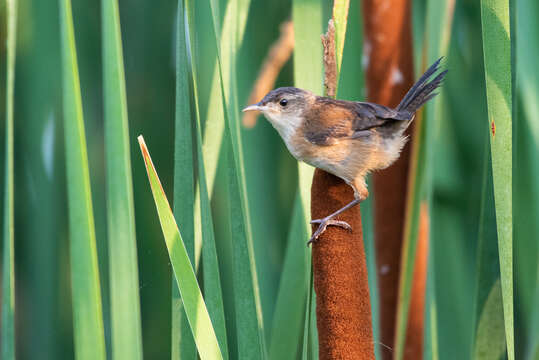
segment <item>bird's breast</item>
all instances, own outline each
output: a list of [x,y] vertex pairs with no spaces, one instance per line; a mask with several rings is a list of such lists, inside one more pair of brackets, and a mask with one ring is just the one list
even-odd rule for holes
[[[339,141],[329,146],[321,146],[313,144],[301,136],[296,136],[291,138],[287,145],[288,149],[295,158],[299,160],[343,178],[345,170],[343,166],[354,150],[350,145],[348,141]],[[347,169],[353,172],[355,172],[355,169]]]

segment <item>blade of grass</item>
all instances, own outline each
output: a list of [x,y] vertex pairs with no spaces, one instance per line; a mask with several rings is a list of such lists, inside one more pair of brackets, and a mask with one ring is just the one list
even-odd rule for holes
[[133,188],[131,172],[131,165],[125,81],[119,9],[117,0],[102,0],[103,83],[104,95],[105,138],[107,170],[107,202],[108,214],[110,285],[111,303],[112,359],[143,359],[140,311],[136,235],[135,230]]
[[228,359],[228,350],[223,299],[215,239],[208,187],[207,187],[202,148],[202,141],[200,125],[200,121],[197,117],[197,141],[199,188],[200,207],[202,234],[202,253],[204,274],[204,288],[210,315],[216,329],[217,337],[222,350],[224,359]]
[[478,239],[479,237],[477,259],[477,291],[475,304],[476,308],[474,315],[476,319],[476,327],[471,358],[476,359],[499,359],[505,350],[505,336],[500,281],[500,268],[499,263],[493,188],[490,150],[485,142],[485,157],[483,173],[482,197]]
[[529,214],[539,214],[539,188],[536,184],[536,180],[539,175],[539,160],[536,155],[539,148],[539,143],[535,142],[530,122],[539,120],[536,114],[529,112],[533,106],[522,104],[524,88],[519,80],[519,104],[525,111],[518,111],[518,144],[514,147],[515,159],[519,163],[515,164],[514,189],[514,216],[515,222],[514,226],[515,298],[515,329],[517,333],[515,339],[515,358],[522,358],[531,344],[539,337],[539,333],[534,333],[532,320],[534,312],[539,312],[537,308],[538,301],[535,297],[536,288],[539,287],[536,268],[539,260],[539,244],[537,240],[539,236],[539,227],[535,218]]
[[[435,127],[441,115],[441,100],[437,99],[426,105],[426,110],[418,116],[413,136],[415,140],[412,145],[411,161],[406,209],[405,227],[402,251],[399,285],[399,297],[397,305],[397,320],[395,339],[395,359],[403,358],[407,327],[416,254],[417,242],[419,234],[419,215],[421,202],[428,201],[430,210],[430,201],[432,193],[432,166],[433,162]],[[450,38],[454,7],[454,0],[447,0],[443,1],[429,1],[427,7],[426,26],[428,30],[425,47],[427,64],[432,63],[447,52]]]
[[320,40],[320,36],[324,31],[324,22],[322,18],[322,2],[319,0],[294,0],[292,6],[292,11],[294,26],[294,33],[295,43],[293,62],[294,60],[294,84],[299,87],[309,90],[317,94],[322,94],[323,88],[323,77],[322,46]]
[[[237,35],[238,14],[242,15],[249,5],[249,1],[243,1],[239,5],[237,0],[230,0],[227,5],[224,24],[230,23],[233,31],[225,32],[220,32],[216,0],[209,0],[212,16],[222,97],[226,127],[225,134],[225,145],[228,150],[230,166],[228,175],[229,187],[230,224],[233,237],[234,265],[234,282],[237,286],[234,291],[237,323],[236,323],[239,358],[262,359],[266,357],[266,350],[263,324],[254,254],[253,241],[247,200],[245,176],[236,93],[236,85],[235,56],[239,45]],[[241,31],[242,22],[240,22],[240,35]]]
[[245,213],[240,201],[241,195],[241,186],[238,182],[238,174],[234,165],[232,144],[229,133],[226,129],[225,137],[229,167],[227,177],[228,183],[230,228],[233,239],[233,256],[234,262],[233,267],[234,284],[239,285],[234,290],[238,351],[238,358],[249,358],[262,359],[266,358],[265,342],[262,325],[262,317],[258,295],[258,285],[253,280],[256,275],[252,244],[248,248],[245,243],[240,243],[241,240],[248,239],[248,232],[245,227],[244,218]]
[[70,240],[72,300],[73,304],[74,324],[75,352],[77,359],[106,359],[103,322],[101,292],[97,256],[94,221],[91,195],[90,182],[80,87],[71,6],[71,0],[59,0],[60,8],[60,17],[63,87],[64,128],[68,193]]
[[[365,83],[363,67],[357,64],[361,64],[363,52],[363,20],[360,14],[361,8],[361,2],[354,1],[350,4],[349,13],[350,18],[347,24],[347,30],[345,36],[345,42],[342,51],[342,55],[341,64],[339,68],[339,79],[337,91],[337,98],[349,100],[359,100],[364,97]],[[338,30],[339,26],[336,21],[336,30]],[[336,32],[336,37],[339,34]],[[340,53],[337,50],[336,54]]]
[[7,25],[7,71],[6,94],[6,109],[5,176],[4,203],[3,255],[2,280],[2,326],[1,330],[2,350],[2,359],[10,360],[15,358],[15,288],[14,223],[14,157],[13,153],[14,125],[14,94],[15,72],[16,46],[17,6],[17,0],[8,0],[6,9]]
[[[530,330],[530,340],[528,344],[526,352],[527,352],[527,359],[531,360],[535,360],[539,359],[539,336],[536,335],[539,334],[539,312],[536,308],[532,315]],[[535,304],[539,303],[539,286],[536,285],[534,297]],[[536,277],[539,278],[539,262],[537,265]]]
[[[306,304],[306,308],[304,320],[303,342],[302,345],[302,360],[307,360],[312,357],[312,348],[309,343],[310,342],[312,323],[316,313],[313,309],[314,298],[313,272],[311,268],[310,274],[309,287]],[[312,263],[310,259],[307,263],[310,263],[312,268]]]
[[[455,0],[435,1],[430,0],[427,4],[425,20],[427,28],[426,50],[427,54],[427,63],[430,64],[440,57],[445,56],[449,51],[455,7]],[[426,289],[424,337],[424,359],[439,359],[438,338],[437,305],[435,287],[435,271],[436,265],[435,252],[432,245],[428,246],[427,280]],[[436,149],[437,137],[440,136],[439,125],[442,120],[444,109],[444,94],[438,101],[427,105],[424,113],[426,117],[424,123],[427,128],[425,148],[427,165],[426,170],[426,198],[430,217],[432,218],[434,177],[434,156]],[[428,238],[433,240],[432,227],[429,226]]]
[[504,326],[502,294],[500,280],[500,269],[499,265],[493,188],[490,150],[485,142],[485,157],[482,202],[480,218],[479,239],[477,257],[478,274],[476,302],[476,325],[474,344],[471,355],[472,359],[499,359],[504,354],[506,347]]
[[539,26],[536,20],[536,15],[539,10],[539,3],[534,0],[521,0],[516,2],[517,20],[516,31],[519,37],[516,45],[518,105],[518,142],[516,142],[515,157],[518,162],[515,166],[514,236],[515,288],[515,328],[520,330],[516,338],[515,351],[516,358],[523,357],[518,353],[527,354],[531,360],[533,344],[539,341],[539,328],[533,328],[533,318],[539,318],[539,310],[537,306],[539,299],[536,294],[539,289],[537,273],[537,265],[539,261],[539,224],[534,217],[527,215],[539,213],[539,188],[535,180],[539,177],[539,159],[536,155],[539,147],[539,75],[536,69],[536,59],[539,55]]
[[209,96],[209,100],[203,134],[203,143],[202,147],[204,155],[205,166],[207,174],[208,188],[211,199],[213,192],[221,147],[222,147],[225,123],[222,119],[222,115],[224,111],[223,106],[218,67],[218,63],[215,64],[211,83],[211,90]]
[[511,41],[509,0],[481,0],[481,12],[483,47],[485,70],[489,129],[491,134],[490,139],[492,155],[492,161],[494,193],[498,239],[504,319],[508,359],[514,360],[513,282],[513,253],[512,249],[513,237],[512,194],[512,84]]
[[197,282],[195,274],[173,214],[143,138],[139,135],[138,139],[148,176],[170,259],[183,304],[200,357],[204,360],[223,359],[221,351],[201,292]]
[[539,143],[539,122],[537,121],[537,114],[539,114],[539,102],[536,100],[539,95],[539,74],[535,71],[536,63],[534,60],[539,54],[539,46],[536,40],[539,36],[539,27],[535,19],[535,15],[539,9],[539,4],[533,0],[523,0],[517,2],[516,7],[518,21],[516,30],[519,35],[519,40],[516,45],[517,51],[517,67],[518,85],[519,91],[523,98],[523,109],[526,114],[533,138],[535,143]]
[[[226,330],[222,288],[216,249],[214,229],[204,159],[199,100],[199,93],[197,81],[197,69],[198,63],[195,50],[189,47],[190,60],[195,108],[196,118],[196,140],[197,163],[198,185],[196,193],[196,200],[200,205],[199,211],[195,213],[197,226],[200,227],[202,240],[202,251],[204,286],[204,292],[208,309],[224,359],[229,358]],[[190,39],[189,44],[182,44],[187,51],[187,46],[195,43],[194,32],[189,32]],[[192,6],[189,10],[187,18],[189,22],[193,21]],[[182,54],[187,64],[187,52],[182,50]],[[185,33],[179,29],[179,36],[185,37]],[[218,150],[220,142],[215,146]],[[187,28],[194,28],[188,24]],[[183,46],[179,42],[177,46]]]
[[[203,132],[203,149],[210,199],[212,195],[221,147],[223,141],[225,122],[222,121],[223,107],[223,94],[221,90],[219,67],[218,58],[213,66],[209,98]],[[246,27],[247,14],[247,10],[250,1],[246,1],[239,6],[242,10],[237,16],[241,18],[236,25],[232,20],[230,12],[233,11],[233,6],[226,6],[225,20],[221,28],[220,23],[218,18],[212,18],[211,22],[216,21],[216,27],[221,29],[221,34],[229,34],[236,33],[235,42],[238,49],[243,40]],[[222,36],[218,39],[220,49],[227,48],[231,40],[231,36]],[[219,4],[214,0],[212,10],[219,14]],[[225,59],[221,59],[224,68],[228,68],[225,63]]]
[[290,232],[288,238],[286,251],[273,320],[273,323],[269,353],[269,359],[297,358],[300,342],[302,335],[305,315],[306,295],[308,291],[308,286],[306,275],[309,271],[307,267],[307,257],[310,257],[310,253],[302,240],[308,238],[306,216],[300,197],[301,195],[297,193],[294,205]]
[[193,144],[193,118],[191,110],[191,94],[189,61],[187,51],[187,42],[185,16],[186,4],[183,0],[179,0],[177,11],[176,60],[176,95],[175,128],[175,152],[174,175],[174,213],[185,239],[185,244],[191,262],[195,263],[194,239],[195,235],[193,210],[195,201],[195,186]]
[[336,63],[337,81],[336,88],[338,89],[339,85],[339,81],[342,62],[344,45],[345,45],[346,33],[347,24],[350,0],[335,0],[333,8],[333,18],[335,26],[335,51]]
[[500,359],[504,355],[505,349],[505,339],[504,324],[500,281],[499,277],[492,287],[485,302],[479,318],[475,348],[473,359],[478,360]]
[[425,330],[424,335],[425,337],[423,355],[425,359],[439,360],[438,343],[438,339],[437,307],[435,292],[434,273],[435,267],[434,269],[433,258],[434,252],[430,246],[429,250],[428,274],[426,288],[425,322]]
[[[311,331],[311,325],[315,318],[310,306],[314,300],[313,296],[312,281],[308,280],[312,277],[312,269],[310,251],[304,249],[304,242],[308,237],[310,226],[310,187],[314,171],[312,167],[303,163],[298,163],[298,188],[294,208],[294,215],[289,232],[288,247],[295,251],[291,254],[287,254],[287,259],[294,259],[286,262],[282,274],[278,300],[274,316],[287,312],[286,308],[292,305],[299,307],[305,306],[304,316],[295,318],[299,323],[290,326],[290,329],[301,328],[303,322],[303,337],[302,356],[305,360],[309,351],[309,335]],[[319,0],[306,1],[302,0],[294,0],[292,4],[292,12],[294,28],[294,84],[298,87],[308,89],[318,94],[322,94],[323,75],[322,56],[322,47],[319,36],[323,33],[322,4]],[[283,279],[290,278],[291,271],[303,285],[298,287],[294,293],[284,291],[286,284]],[[287,334],[291,340],[288,344],[293,345],[294,338],[299,343],[302,335],[301,331]],[[270,355],[277,355],[275,349],[279,347],[273,335]],[[288,328],[275,317],[274,322],[274,329]],[[298,273],[294,267],[299,264],[303,264]],[[282,321],[288,321],[283,316]]]
[[[195,255],[195,190],[192,127],[191,101],[189,84],[190,80],[187,52],[185,14],[185,2],[181,0],[177,3],[176,34],[176,95],[175,128],[174,182],[174,214],[177,222],[182,229],[183,237],[188,256],[195,269],[198,269],[198,261],[199,257]],[[196,359],[196,345],[192,336],[180,296],[179,290],[174,279],[172,279],[172,349],[171,359]]]
[[319,340],[317,324],[316,315],[316,293],[314,290],[314,284],[311,288],[311,292],[308,296],[311,298],[310,313],[310,322],[309,331],[308,336],[309,334],[309,343],[308,347],[309,349],[309,358],[313,360],[319,360]]

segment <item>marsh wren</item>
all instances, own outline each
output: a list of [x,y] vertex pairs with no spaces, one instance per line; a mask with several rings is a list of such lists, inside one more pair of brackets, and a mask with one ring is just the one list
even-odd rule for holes
[[278,132],[292,155],[297,159],[339,177],[352,187],[354,192],[354,200],[322,219],[311,220],[311,224],[319,224],[318,228],[313,234],[308,243],[314,242],[329,225],[351,229],[350,224],[334,219],[337,215],[358,204],[368,196],[365,178],[369,172],[386,168],[395,162],[407,140],[404,132],[413,120],[418,109],[437,94],[434,90],[439,87],[448,70],[441,72],[430,81],[431,77],[439,70],[440,58],[428,69],[411,88],[395,109],[374,103],[337,100],[316,95],[308,91],[293,87],[283,87],[271,91],[258,103],[247,106],[243,111],[261,111]]

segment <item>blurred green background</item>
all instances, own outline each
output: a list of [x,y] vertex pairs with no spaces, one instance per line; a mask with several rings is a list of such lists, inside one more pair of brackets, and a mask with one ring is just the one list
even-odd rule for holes
[[[25,0],[18,4],[17,58],[15,84],[15,232],[16,316],[16,350],[19,359],[68,359],[74,357],[69,255],[68,218],[63,131],[59,12],[57,0]],[[435,133],[430,247],[434,258],[434,294],[436,301],[439,359],[468,359],[473,345],[478,277],[478,244],[488,132],[480,5],[476,0],[456,0],[446,65],[450,71],[440,96],[441,110]],[[136,135],[143,134],[168,197],[173,199],[175,86],[176,1],[119,1],[124,57],[135,207],[144,359],[170,359],[171,267],[136,139]],[[539,298],[537,294],[539,239],[539,104],[539,77],[535,64],[539,50],[539,7],[534,0],[516,0],[516,62],[512,65],[517,79],[513,141],[513,175],[515,350],[517,359],[539,359]],[[242,128],[244,165],[265,334],[268,345],[298,180],[297,165],[270,124],[260,117],[254,128]],[[100,5],[94,1],[73,0],[73,13],[90,170],[106,340],[109,355],[111,344],[106,202]],[[292,0],[251,0],[245,30],[236,58],[238,106],[244,106],[270,45],[279,37],[279,25],[291,17]],[[228,332],[234,332],[234,313],[230,235],[228,231],[226,161],[220,159],[211,199]],[[216,58],[209,2],[196,0],[194,4],[191,50],[197,55],[200,119],[206,119]],[[429,0],[413,0],[414,43],[417,78],[425,32],[425,13]],[[347,81],[357,81],[363,89],[361,64],[347,64],[347,47],[361,49],[361,31],[349,34],[344,51],[343,71],[347,71]],[[293,62],[291,58],[278,76],[276,87],[293,85]],[[361,20],[360,6],[354,2],[348,17],[349,29]],[[332,3],[320,5],[325,29]],[[365,90],[345,94],[348,100],[364,100]],[[5,10],[2,6],[1,44],[6,39]],[[229,335],[230,359],[235,359],[235,338]],[[227,0],[219,0],[220,17],[223,21]],[[0,105],[5,106],[5,86],[1,87]],[[5,50],[3,46],[0,69],[5,69]],[[495,210],[492,205],[484,210],[488,214]],[[6,72],[0,71],[3,85]],[[3,121],[0,138],[4,138]],[[367,255],[373,259],[372,247]]]

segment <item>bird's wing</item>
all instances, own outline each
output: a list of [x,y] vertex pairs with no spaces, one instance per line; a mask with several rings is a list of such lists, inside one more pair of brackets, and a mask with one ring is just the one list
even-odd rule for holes
[[388,124],[388,123],[400,120],[410,120],[395,110],[385,106],[366,102],[357,102],[337,100],[323,97],[319,97],[305,117],[305,121],[303,129],[304,135],[311,143],[322,146],[332,145],[342,138],[358,138],[365,135],[365,131]]
[[339,106],[338,101],[322,97],[318,97],[312,106],[304,114],[304,122],[302,127],[303,135],[309,141],[314,144],[322,146],[328,146],[334,144],[340,139],[352,136],[354,131],[353,126],[354,121],[357,116],[355,112],[348,107],[343,106]]

